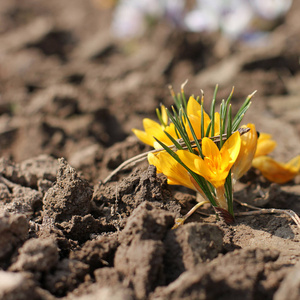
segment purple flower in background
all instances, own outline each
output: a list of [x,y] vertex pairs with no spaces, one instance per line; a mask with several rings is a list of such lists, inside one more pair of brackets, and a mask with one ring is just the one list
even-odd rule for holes
[[183,30],[195,32],[200,32],[205,31],[210,32],[219,31],[226,36],[232,39],[236,39],[245,37],[249,38],[253,33],[253,37],[263,36],[259,25],[253,26],[253,20],[262,19],[267,20],[273,20],[282,16],[291,8],[292,0],[197,0],[193,8],[187,12],[185,9],[185,0],[120,0],[115,12],[113,22],[113,30],[116,36],[124,38],[131,38],[141,36],[146,30],[151,23],[150,21],[157,21],[161,19],[166,19]]

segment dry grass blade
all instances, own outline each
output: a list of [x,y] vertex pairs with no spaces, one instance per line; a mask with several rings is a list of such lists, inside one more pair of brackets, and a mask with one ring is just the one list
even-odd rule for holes
[[255,210],[255,211],[244,212],[236,213],[235,216],[245,216],[249,215],[268,214],[284,214],[289,216],[295,223],[298,227],[299,229],[300,227],[300,218],[295,212],[291,210],[280,209],[270,208],[272,209],[259,208],[248,204],[243,202],[241,202],[235,199],[234,201],[235,201],[241,205],[249,208]]

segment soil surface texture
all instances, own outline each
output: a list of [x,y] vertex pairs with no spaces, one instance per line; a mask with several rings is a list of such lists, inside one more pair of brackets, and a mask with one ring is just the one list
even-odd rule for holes
[[[248,94],[257,90],[243,123],[255,123],[257,130],[272,134],[278,145],[272,156],[283,163],[300,154],[300,2],[295,0],[291,10],[272,32],[264,44],[257,47],[239,41],[233,42],[218,34],[180,32],[162,21],[149,30],[142,38],[128,42],[118,40],[112,36],[110,29],[112,10],[100,10],[97,1],[77,0],[68,1],[0,0],[0,299],[52,300],[56,299],[165,300],[193,299],[252,300],[266,299],[285,300],[300,300],[300,230],[287,213],[241,215],[252,210],[235,202],[236,219],[234,224],[228,225],[217,219],[210,205],[203,206],[183,225],[173,231],[174,219],[183,215],[197,203],[195,194],[186,188],[168,185],[165,177],[146,161],[126,167],[104,184],[103,180],[124,161],[152,149],[137,140],[131,131],[132,127],[142,129],[142,118],[156,119],[155,110],[162,103],[168,107],[174,103],[167,88],[170,83],[178,93],[182,84],[187,78],[186,95],[205,93],[207,110],[216,84],[219,84],[218,103],[235,87],[232,104],[235,113]],[[284,185],[271,184],[256,171],[251,169],[235,187],[234,199],[260,208],[290,210],[300,215],[300,177]]]

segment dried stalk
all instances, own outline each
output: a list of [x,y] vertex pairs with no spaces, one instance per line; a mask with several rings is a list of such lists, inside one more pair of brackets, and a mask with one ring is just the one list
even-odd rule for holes
[[256,211],[252,211],[246,212],[235,213],[235,216],[257,215],[260,214],[284,214],[289,216],[295,223],[298,227],[299,229],[300,227],[300,219],[298,215],[293,211],[291,210],[280,209],[270,208],[272,209],[259,208],[243,202],[237,201],[239,200],[234,199],[234,201],[235,201],[241,205],[254,210]]

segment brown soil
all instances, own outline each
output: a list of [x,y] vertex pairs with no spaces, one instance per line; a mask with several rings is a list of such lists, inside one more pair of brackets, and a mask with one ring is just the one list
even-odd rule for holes
[[[176,91],[188,77],[187,94],[198,94],[202,88],[207,99],[211,99],[215,84],[220,84],[218,100],[226,97],[234,84],[233,110],[238,107],[249,93],[258,90],[244,122],[254,122],[259,130],[273,134],[278,144],[273,156],[285,162],[300,152],[300,69],[299,64],[300,42],[300,4],[297,0],[283,22],[273,31],[264,47],[256,48],[240,43],[232,43],[217,34],[200,34],[176,32],[165,23],[158,24],[144,38],[128,44],[115,40],[110,34],[108,25],[111,19],[111,11],[99,11],[91,1],[81,0],[63,1],[1,0],[0,5],[0,269],[0,299],[7,299],[171,299],[256,299],[295,300],[300,298],[300,230],[285,214],[263,214],[248,216],[237,216],[235,224],[230,225],[217,221],[210,206],[205,206],[192,216],[187,223],[175,230],[171,230],[175,218],[187,212],[196,202],[195,195],[186,189],[167,185],[164,177],[156,174],[155,168],[144,163],[123,170],[104,186],[101,181],[123,161],[150,149],[139,142],[131,132],[131,128],[141,128],[143,117],[155,118],[154,112],[161,102],[168,106],[172,103],[167,86],[171,83]],[[300,178],[282,186],[269,183],[253,170],[236,187],[235,198],[243,202],[266,208],[290,209],[300,215]],[[235,212],[248,211],[245,207],[235,204]]]

